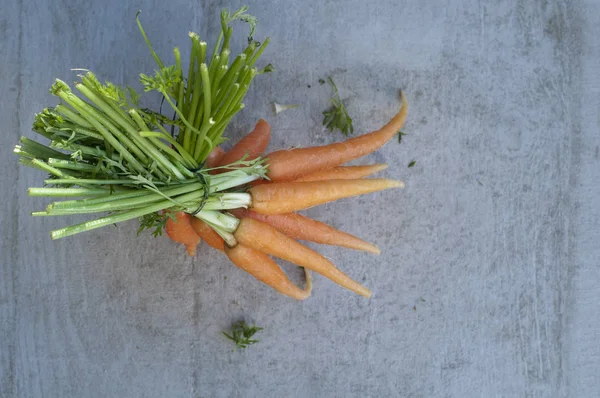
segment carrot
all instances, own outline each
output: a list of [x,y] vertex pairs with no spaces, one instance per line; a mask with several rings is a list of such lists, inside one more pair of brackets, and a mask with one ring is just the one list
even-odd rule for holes
[[207,244],[216,249],[222,251],[224,250],[224,240],[208,225],[203,221],[195,217],[191,217],[191,225],[193,229],[199,237],[203,239]]
[[223,158],[226,154],[226,153],[220,146],[216,146],[213,150],[208,156],[206,159],[206,167],[209,168],[217,167],[220,163]]
[[264,253],[245,246],[239,243],[235,247],[231,248],[227,246],[225,249],[225,253],[228,257],[236,266],[249,273],[257,279],[275,289],[280,293],[298,300],[303,300],[310,296],[312,286],[309,273],[305,290],[301,289],[292,283],[279,266],[269,256]]
[[173,240],[186,246],[187,253],[191,256],[195,256],[196,248],[200,241],[200,237],[192,228],[190,221],[191,216],[184,212],[176,212],[176,220],[174,220],[170,217],[168,217],[165,225],[165,230],[168,236]]
[[264,119],[260,119],[255,126],[254,130],[243,138],[228,152],[224,156],[219,163],[221,167],[239,160],[247,154],[246,160],[252,160],[260,156],[265,150],[269,142],[271,129],[269,124]]
[[316,172],[311,174],[306,175],[295,180],[296,182],[309,181],[317,181],[339,179],[355,179],[362,178],[383,170],[387,168],[388,164],[372,164],[374,165],[356,166],[341,166]]
[[250,218],[242,218],[238,227],[234,235],[239,244],[249,247],[256,250],[288,261],[316,272],[328,278],[334,282],[348,289],[366,297],[370,297],[371,293],[368,289],[358,283],[337,268],[322,255],[287,236],[269,225]]
[[403,182],[387,179],[359,179],[355,180],[337,180],[302,182],[286,182],[258,185],[249,189],[252,199],[251,209],[262,214],[279,214],[288,213],[333,201],[338,199],[377,191],[389,188],[404,187]]
[[408,102],[401,91],[402,106],[398,114],[389,122],[379,130],[340,142],[324,146],[303,148],[297,148],[289,150],[278,150],[267,155],[269,166],[269,178],[274,182],[295,180],[305,175],[337,166],[352,160],[366,155],[378,149],[398,133],[406,120],[408,109]]
[[[220,162],[225,155],[226,153],[220,146],[216,146],[208,156],[206,159],[205,164],[207,168],[212,168],[217,167],[220,163]],[[217,174],[217,170],[212,170],[208,172],[210,173],[208,174]]]
[[247,210],[238,209],[232,212],[237,218],[248,217],[266,223],[293,239],[310,241],[321,244],[325,244],[338,246],[380,254],[380,250],[372,244],[352,235],[339,230],[319,221],[314,220],[296,213],[292,213],[272,215],[266,215]]

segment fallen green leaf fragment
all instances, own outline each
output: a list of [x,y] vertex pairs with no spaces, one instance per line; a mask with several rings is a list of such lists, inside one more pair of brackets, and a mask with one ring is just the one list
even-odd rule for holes
[[402,143],[402,137],[406,135],[407,134],[401,131],[398,134],[398,143]]
[[416,164],[416,160],[412,160],[414,161],[411,161],[408,165],[409,168],[411,168]]
[[244,320],[233,323],[230,334],[225,331],[221,333],[236,344],[236,348],[245,348],[248,346],[259,342],[260,341],[252,338],[257,332],[264,329],[255,325],[249,326]]
[[341,99],[336,85],[331,77],[328,77],[328,81],[333,90],[333,95],[331,99],[332,107],[323,112],[324,117],[323,124],[331,133],[337,129],[347,136],[353,133],[354,129],[352,119],[349,115]]

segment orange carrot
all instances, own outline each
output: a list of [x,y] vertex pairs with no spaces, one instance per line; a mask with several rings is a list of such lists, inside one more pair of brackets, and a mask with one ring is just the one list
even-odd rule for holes
[[316,272],[328,278],[334,282],[348,289],[366,297],[370,297],[371,293],[368,289],[353,280],[347,275],[337,268],[322,255],[287,236],[269,225],[250,218],[242,218],[238,227],[234,235],[239,244],[249,247],[256,250],[288,261]]
[[260,214],[250,210],[245,210],[239,209],[232,212],[237,218],[248,217],[266,223],[293,239],[310,241],[321,244],[325,244],[338,246],[380,254],[380,250],[372,244],[352,235],[339,230],[319,221],[314,220],[296,213],[269,215]]
[[254,130],[243,138],[228,152],[224,156],[219,163],[221,167],[239,160],[247,154],[246,160],[251,160],[257,158],[264,152],[268,145],[270,138],[271,127],[264,119],[260,119],[255,126]]
[[[310,296],[312,284],[308,278],[306,289],[303,290],[299,288],[290,281],[283,271],[269,256],[264,253],[245,246],[241,244],[237,244],[234,248],[225,247],[225,253],[232,262],[238,267],[249,273],[257,279],[270,286],[280,293],[298,300],[303,300]],[[309,279],[311,277],[307,274]]]
[[[208,156],[206,159],[206,168],[213,168],[218,166],[223,158],[226,154],[226,153],[220,146],[216,146],[213,150]],[[217,170],[212,170],[208,173],[212,174],[216,174]]]
[[208,156],[206,159],[206,167],[208,168],[212,168],[218,166],[223,158],[226,154],[226,153],[220,146],[216,146],[213,150]]
[[355,180],[337,180],[302,182],[286,182],[258,185],[249,189],[252,199],[251,209],[262,214],[280,214],[292,212],[333,201],[342,198],[359,195],[395,187],[404,187],[403,182],[387,179],[359,179]]
[[368,176],[387,168],[388,164],[372,164],[374,165],[356,166],[341,166],[328,169],[309,174],[293,181],[299,182],[306,181],[316,181],[340,179],[356,179]]
[[207,244],[216,249],[222,251],[224,250],[224,240],[207,224],[203,221],[195,217],[191,217],[191,225],[193,229],[199,237],[203,239]]
[[194,256],[196,251],[196,247],[200,241],[200,237],[198,235],[192,228],[190,221],[191,216],[184,212],[176,212],[176,220],[174,220],[170,217],[168,217],[165,225],[165,230],[168,236],[173,240],[186,246],[187,252],[190,256]]
[[401,91],[402,106],[398,114],[389,122],[379,130],[340,142],[324,146],[304,148],[297,148],[289,150],[279,150],[267,155],[269,166],[269,177],[273,182],[295,180],[305,175],[338,166],[349,161],[366,155],[378,149],[398,133],[406,120],[408,109],[408,102]]

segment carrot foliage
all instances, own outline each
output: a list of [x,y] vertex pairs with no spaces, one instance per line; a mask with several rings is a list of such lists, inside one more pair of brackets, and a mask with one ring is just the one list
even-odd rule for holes
[[231,333],[229,333],[222,331],[223,335],[236,344],[236,348],[247,348],[248,346],[259,342],[260,341],[252,338],[257,332],[263,330],[263,328],[254,325],[250,327],[246,322],[242,320],[237,322],[232,325]]
[[333,91],[333,95],[331,99],[332,106],[327,110],[323,112],[324,117],[323,124],[331,132],[335,131],[336,129],[340,131],[346,136],[351,135],[354,131],[352,119],[349,115],[341,99],[336,85],[331,77],[328,77],[328,81]]
[[[242,186],[265,176],[266,166],[262,159],[236,161],[216,177],[210,174],[204,163],[210,152],[224,140],[223,135],[234,116],[244,107],[243,100],[254,78],[259,74],[272,70],[269,64],[259,71],[255,65],[269,42],[268,38],[261,43],[253,39],[257,19],[247,13],[247,6],[235,11],[223,10],[220,15],[221,31],[212,51],[208,53],[208,45],[195,33],[190,33],[190,60],[185,75],[178,47],[173,50],[174,63],[168,64],[154,50],[137,14],[136,20],[141,33],[157,65],[154,73],[138,75],[144,92],[156,91],[162,95],[167,106],[165,113],[140,106],[142,95],[132,88],[101,81],[92,71],[80,70],[80,80],[71,86],[58,78],[49,90],[61,103],[44,109],[35,116],[32,130],[50,142],[44,144],[23,136],[13,151],[19,155],[21,164],[41,170],[48,175],[43,188],[29,188],[29,195],[51,197],[55,200],[43,210],[31,213],[35,216],[55,216],[109,212],[107,216],[53,231],[51,237],[56,239],[123,221],[140,218],[139,233],[149,228],[154,236],[160,236],[168,216],[162,210],[186,211],[206,220],[214,228],[230,228],[226,218],[213,213],[238,206],[247,199],[229,195],[229,190]],[[236,20],[248,23],[250,31],[246,47],[236,56],[232,55],[230,46],[233,36],[233,24]]]

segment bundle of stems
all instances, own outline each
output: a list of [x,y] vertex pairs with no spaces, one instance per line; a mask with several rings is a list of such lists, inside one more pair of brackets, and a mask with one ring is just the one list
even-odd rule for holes
[[[49,204],[45,210],[33,212],[33,216],[54,216],[95,213],[110,213],[100,218],[52,231],[51,236],[55,239],[136,218],[141,218],[141,229],[156,227],[155,233],[160,233],[167,218],[177,211],[186,211],[205,221],[219,233],[228,233],[235,218],[222,211],[247,206],[247,195],[238,195],[250,182],[267,176],[263,159],[241,160],[224,167],[226,171],[213,176],[203,164],[211,151],[224,140],[223,136],[231,120],[244,106],[243,99],[255,76],[273,70],[269,64],[260,71],[254,66],[268,44],[268,39],[261,44],[252,39],[257,21],[243,7],[232,14],[227,9],[221,12],[221,30],[211,56],[207,56],[207,44],[195,33],[190,33],[191,47],[188,71],[184,76],[179,48],[174,49],[175,64],[167,66],[155,52],[138,18],[138,26],[158,66],[153,76],[139,74],[145,92],[158,91],[176,115],[172,118],[139,105],[140,95],[130,87],[124,88],[109,82],[102,83],[91,71],[85,71],[73,88],[58,78],[49,91],[60,100],[60,104],[45,109],[36,115],[32,130],[49,140],[48,145],[23,137],[13,151],[19,155],[21,164],[41,170],[49,174],[42,188],[29,188],[29,195],[49,197],[56,201]],[[247,47],[234,58],[230,56],[230,42],[233,31],[232,23],[238,19],[251,25]]]

